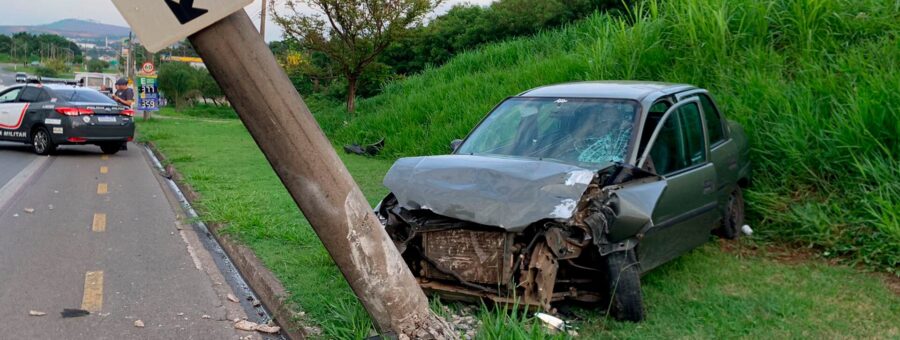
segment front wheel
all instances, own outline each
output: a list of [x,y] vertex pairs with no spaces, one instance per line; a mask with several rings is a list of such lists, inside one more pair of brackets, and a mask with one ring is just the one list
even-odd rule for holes
[[100,145],[100,147],[103,153],[106,154],[110,155],[115,154],[123,148],[124,143],[111,143],[107,144],[104,144]]
[[36,129],[32,138],[32,144],[33,150],[36,154],[41,155],[48,155],[54,152],[57,146],[53,143],[52,139],[47,129],[43,127]]
[[634,248],[629,250],[612,253],[607,256],[608,280],[608,287],[610,302],[610,312],[616,319],[626,321],[639,322],[644,319],[644,314],[640,281],[640,266],[637,260]]

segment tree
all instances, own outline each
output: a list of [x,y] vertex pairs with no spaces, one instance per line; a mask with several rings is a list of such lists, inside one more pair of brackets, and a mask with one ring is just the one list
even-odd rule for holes
[[175,105],[175,109],[180,111],[188,100],[189,97],[197,92],[197,78],[195,75],[196,70],[185,64],[176,62],[172,62],[161,65],[158,72],[158,82],[159,90],[172,100]]
[[87,68],[89,72],[95,72],[100,73],[104,71],[109,67],[109,63],[105,61],[97,59],[93,59],[87,63]]
[[[347,110],[351,113],[355,111],[355,97],[360,78],[368,66],[394,41],[401,37],[413,25],[421,22],[422,18],[444,0],[288,0],[285,5],[292,12],[286,15],[281,15],[275,10],[276,6],[272,5],[272,15],[276,23],[284,29],[286,38],[295,40],[306,49],[326,54],[336,65],[347,81]],[[298,3],[313,9],[315,13],[310,14]]]
[[200,95],[203,97],[205,103],[207,99],[212,100],[214,104],[218,104],[217,99],[225,96],[222,90],[211,75],[207,70],[198,70],[195,72],[196,82]]

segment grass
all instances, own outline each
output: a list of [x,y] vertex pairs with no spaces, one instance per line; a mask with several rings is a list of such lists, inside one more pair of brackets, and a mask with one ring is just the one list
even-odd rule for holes
[[[900,336],[900,297],[887,289],[879,276],[864,274],[844,266],[828,266],[819,261],[792,265],[774,261],[762,255],[740,256],[724,250],[716,243],[711,243],[643,277],[648,320],[640,325],[607,320],[594,309],[575,309],[575,317],[570,317],[582,338],[796,338],[800,337],[839,338],[895,338]],[[222,120],[194,118],[164,111],[165,115],[179,118],[139,121],[140,140],[152,140],[203,197],[197,205],[205,221],[227,224],[225,231],[250,247],[284,284],[290,294],[289,300],[307,313],[307,321],[323,328],[325,338],[360,339],[372,332],[370,321],[334,264],[240,122],[233,119]],[[481,321],[478,339],[547,339],[568,337],[549,334],[526,312],[483,308],[475,314]],[[379,184],[392,161],[341,154],[341,158],[371,203],[378,201],[387,191]]]
[[359,101],[357,114],[348,115],[340,105],[325,106],[315,112],[324,130],[336,144],[372,142],[386,136],[387,142],[382,158],[445,153],[451,140],[463,137],[498,101],[531,88],[558,82],[604,79],[630,79],[688,83],[709,89],[728,117],[743,124],[751,142],[755,182],[747,194],[751,223],[760,234],[770,240],[818,249],[821,253],[900,275],[900,157],[900,12],[897,1],[857,0],[679,0],[665,1],[641,0],[624,18],[598,14],[565,28],[493,45],[460,55],[443,66],[386,86],[382,95]]

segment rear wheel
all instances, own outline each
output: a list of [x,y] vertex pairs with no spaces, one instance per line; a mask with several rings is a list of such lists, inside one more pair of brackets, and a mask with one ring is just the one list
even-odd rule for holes
[[634,249],[612,253],[607,256],[608,276],[608,283],[610,302],[610,313],[617,319],[625,321],[639,322],[643,320],[644,316],[641,287],[640,282],[640,266],[637,260]]
[[721,225],[717,230],[717,233],[720,237],[733,240],[739,238],[741,233],[741,229],[745,222],[745,217],[744,200],[741,188],[737,187],[731,194],[728,199],[725,215],[723,217]]
[[48,155],[56,151],[56,146],[53,142],[51,137],[47,129],[43,127],[39,127],[41,128],[36,129],[32,137],[32,144],[33,150],[36,154],[43,155]]
[[99,146],[104,154],[114,154],[121,150],[124,144],[125,143],[107,143],[109,144],[103,144]]

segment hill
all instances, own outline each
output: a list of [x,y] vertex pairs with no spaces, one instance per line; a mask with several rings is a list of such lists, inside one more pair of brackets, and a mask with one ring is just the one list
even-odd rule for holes
[[126,27],[105,24],[97,22],[75,19],[65,19],[50,24],[29,26],[0,26],[0,34],[10,35],[21,32],[25,32],[33,34],[56,34],[64,37],[71,38],[102,39],[106,37],[112,38],[120,38],[128,36],[130,29]]
[[900,264],[900,128],[900,17],[893,4],[877,0],[767,1],[685,0],[659,1],[645,0],[623,18],[600,13],[566,28],[497,44],[459,55],[446,65],[386,86],[382,95],[359,101],[357,114],[350,116],[338,105],[316,108],[318,120],[335,144],[375,141],[387,137],[383,158],[446,153],[450,140],[463,137],[491,108],[506,97],[537,86],[568,81],[614,79],[647,80],[688,83],[709,89],[728,117],[743,124],[752,142],[755,182],[747,194],[752,223],[762,237],[816,249],[826,257],[836,256],[867,263],[895,272]]

